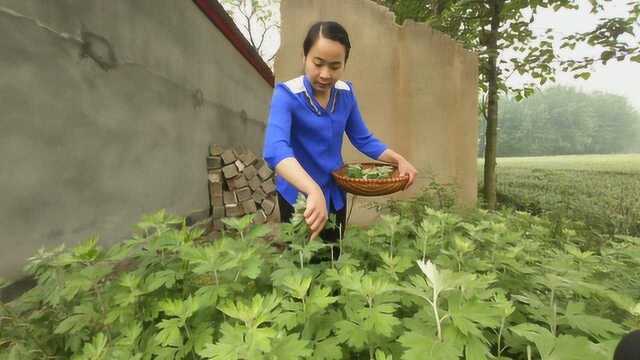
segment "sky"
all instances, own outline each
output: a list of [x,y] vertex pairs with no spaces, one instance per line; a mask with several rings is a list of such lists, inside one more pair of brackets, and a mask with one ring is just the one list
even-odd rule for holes
[[[640,112],[640,64],[626,60],[621,62],[611,61],[604,65],[600,64],[593,66],[589,80],[574,79],[572,74],[558,71],[556,84],[572,86],[582,91],[588,92],[595,91],[602,91],[626,97],[635,108]],[[580,0],[576,1],[580,6],[580,10],[562,10],[558,12],[545,9],[539,12],[532,25],[535,31],[542,33],[548,28],[553,28],[556,39],[568,34],[592,30],[600,17],[608,17],[625,16],[629,7],[627,3],[631,0],[614,0],[606,6],[604,13],[594,15],[589,13],[591,7],[587,0]],[[602,52],[597,49],[584,45],[573,50],[571,56],[575,58],[598,55]],[[636,43],[640,43],[640,26],[636,26],[636,39],[628,38]],[[514,77],[514,81],[523,81],[522,77]],[[554,84],[544,86],[553,86]]]
[[[622,62],[610,61],[606,65],[598,64],[591,67],[591,77],[587,80],[573,78],[573,74],[558,71],[556,83],[546,83],[544,87],[560,85],[572,86],[583,92],[602,91],[626,97],[635,108],[640,112],[640,63],[635,63],[628,60]],[[629,7],[627,4],[632,0],[612,0],[607,4],[603,13],[595,14],[589,14],[591,7],[588,0],[576,0],[575,2],[580,6],[580,10],[563,10],[556,12],[550,9],[544,9],[539,12],[532,26],[535,31],[541,34],[548,28],[553,28],[556,40],[570,33],[586,31],[593,29],[599,17],[625,16]],[[278,31],[270,31],[267,35],[262,51],[269,56],[276,51],[280,43]],[[585,56],[597,56],[602,52],[595,48],[584,46],[571,51],[571,58],[581,58]],[[522,83],[527,80],[516,73],[509,79],[515,84]],[[279,22],[279,8],[275,5],[272,9],[275,21]],[[635,43],[640,43],[640,24],[636,29]],[[236,16],[236,22],[240,19]]]

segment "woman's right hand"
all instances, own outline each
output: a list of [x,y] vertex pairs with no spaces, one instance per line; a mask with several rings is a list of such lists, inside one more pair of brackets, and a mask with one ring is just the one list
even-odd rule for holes
[[304,214],[305,220],[309,227],[312,233],[310,239],[313,240],[323,229],[328,218],[325,196],[320,188],[317,188],[310,192],[307,198],[306,204],[307,204]]

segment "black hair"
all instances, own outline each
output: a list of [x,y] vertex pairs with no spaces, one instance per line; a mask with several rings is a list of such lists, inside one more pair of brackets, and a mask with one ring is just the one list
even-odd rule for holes
[[636,360],[640,358],[640,330],[636,330],[629,333],[621,339],[617,346],[615,350],[614,356],[614,360]]
[[311,48],[315,43],[321,34],[325,38],[341,43],[345,48],[345,63],[347,61],[351,47],[348,34],[344,27],[338,23],[333,21],[323,21],[314,23],[309,29],[303,44],[304,56],[307,56]]

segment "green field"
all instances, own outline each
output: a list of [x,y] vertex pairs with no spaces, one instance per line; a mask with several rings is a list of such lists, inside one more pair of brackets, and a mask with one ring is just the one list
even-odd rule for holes
[[[497,167],[498,185],[498,198],[501,205],[511,206],[538,214],[550,214],[560,220],[576,220],[585,222],[589,229],[601,234],[620,234],[640,236],[640,154],[623,154],[621,155],[587,155],[509,158],[499,158]],[[483,160],[478,161],[479,180],[482,181]]]
[[[636,174],[640,174],[640,154],[619,154],[617,155],[571,155],[557,156],[523,157],[498,158],[498,169],[505,168],[511,169],[516,168],[554,170],[564,170],[608,172]],[[479,170],[482,171],[483,159],[479,159]]]

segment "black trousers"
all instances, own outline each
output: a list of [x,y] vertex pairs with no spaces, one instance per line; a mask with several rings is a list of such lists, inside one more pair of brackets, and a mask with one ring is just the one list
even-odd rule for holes
[[[346,224],[347,204],[345,203],[342,209],[336,211],[332,209],[331,213],[336,215],[336,229],[330,229],[326,227],[321,231],[319,235],[325,243],[338,243],[340,236],[344,237],[344,235]],[[280,212],[280,222],[289,222],[293,215],[294,211],[293,206],[289,204],[279,192],[277,192],[278,204]],[[335,246],[334,255],[334,260],[338,257],[339,248]],[[339,229],[341,229],[342,234],[341,235]]]

